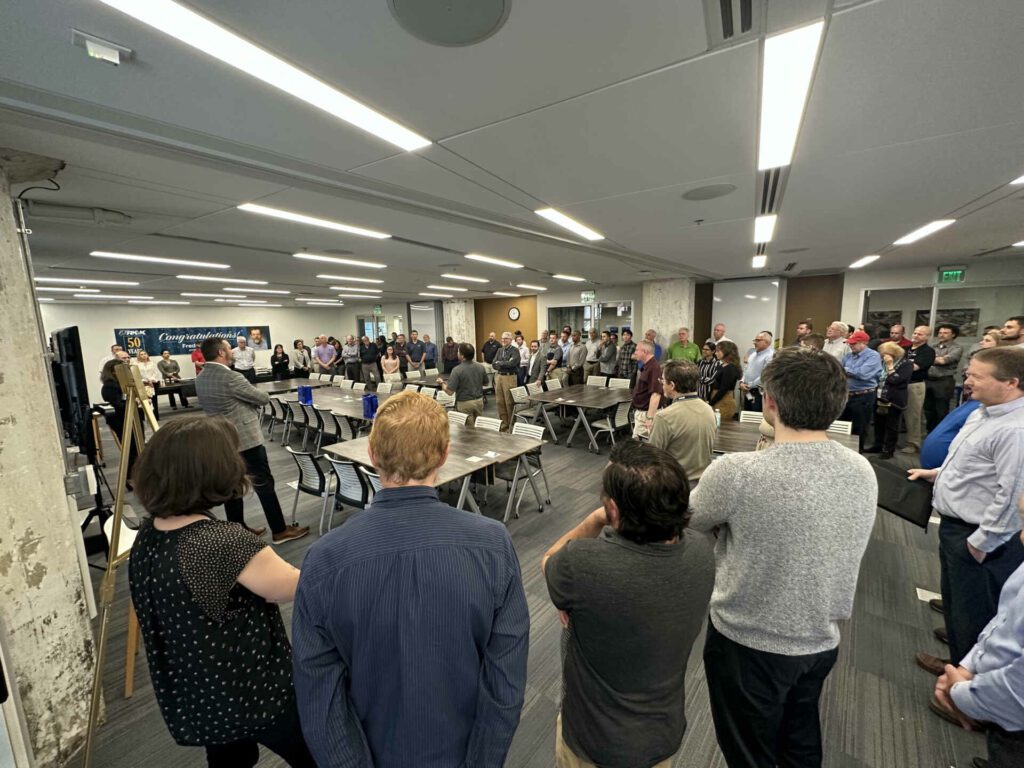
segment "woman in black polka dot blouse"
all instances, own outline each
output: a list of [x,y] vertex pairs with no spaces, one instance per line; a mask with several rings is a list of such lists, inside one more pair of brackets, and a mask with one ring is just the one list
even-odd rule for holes
[[257,765],[260,743],[280,755],[291,767],[316,768],[301,734],[291,676],[291,650],[277,603],[293,601],[300,572],[244,527],[214,518],[209,510],[248,491],[249,482],[238,449],[236,428],[223,417],[196,416],[172,421],[156,432],[137,461],[133,475],[136,494],[152,517],[144,522],[132,550],[129,572],[131,595],[140,623],[156,698],[171,735],[179,745],[205,747],[209,767],[247,768]]

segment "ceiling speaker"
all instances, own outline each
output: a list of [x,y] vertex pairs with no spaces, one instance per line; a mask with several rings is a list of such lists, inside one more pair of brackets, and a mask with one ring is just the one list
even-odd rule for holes
[[722,197],[736,190],[736,186],[731,184],[716,184],[696,188],[688,191],[682,194],[682,198],[691,201],[703,201]]
[[388,0],[389,9],[402,28],[420,40],[440,46],[463,46],[475,44],[491,36],[503,26],[508,16],[511,0]]

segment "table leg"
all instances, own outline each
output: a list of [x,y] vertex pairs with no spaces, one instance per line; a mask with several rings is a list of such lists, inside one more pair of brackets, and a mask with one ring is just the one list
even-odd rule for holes
[[581,417],[584,428],[590,441],[590,446],[596,454],[600,454],[600,448],[596,441],[596,438],[590,425],[583,414],[583,410],[581,408]]
[[471,475],[467,475],[463,478],[457,503],[456,508],[462,510],[466,510],[467,503],[476,514],[481,514],[470,491]]
[[556,444],[558,443],[558,437],[549,416],[547,409],[542,407],[540,410],[547,428],[551,435],[552,442]]
[[576,406],[578,416],[573,425],[566,442],[566,448],[571,447],[572,440],[579,426],[581,421],[585,422],[584,411],[583,407]]
[[521,454],[517,459],[517,464],[514,472],[512,481],[509,489],[503,521],[507,525],[510,519],[514,503],[516,490],[518,482],[519,474],[523,461],[523,457]]

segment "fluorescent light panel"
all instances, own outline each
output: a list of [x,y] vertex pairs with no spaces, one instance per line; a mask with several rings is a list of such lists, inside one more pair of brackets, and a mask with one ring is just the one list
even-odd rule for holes
[[341,285],[337,286],[330,286],[330,290],[354,292],[356,293],[377,294],[382,293],[382,289],[370,288],[366,288],[355,286],[344,286]]
[[568,281],[577,282],[584,282],[585,278],[570,275],[560,274],[554,274],[553,277],[557,279]]
[[881,257],[878,255],[867,255],[850,264],[850,268],[855,269],[863,267],[879,259]]
[[894,242],[894,245],[902,245],[911,244],[918,241],[955,223],[953,219],[936,220],[915,230]]
[[279,308],[283,305],[274,303],[268,303],[256,304],[251,302],[249,303],[240,303],[236,305],[240,307],[267,308],[274,307]]
[[758,171],[789,165],[792,161],[799,130],[811,83],[816,58],[825,22],[821,21],[810,25],[765,39],[762,81]]
[[548,290],[545,287],[528,284],[517,284],[517,287],[525,289],[540,291],[544,291]]
[[222,297],[214,299],[216,302],[225,303],[267,303],[266,300],[252,299],[244,297]]
[[104,300],[115,300],[119,299],[132,300],[151,300],[155,297],[144,295],[120,295],[93,293],[76,293],[75,298],[99,299]]
[[237,206],[239,210],[263,215],[298,223],[319,227],[375,239],[390,239],[390,234],[307,215],[295,212],[249,203]]
[[520,269],[524,266],[518,263],[502,259],[475,253],[465,254],[466,259],[514,269]]
[[129,300],[127,304],[156,305],[189,305],[190,301],[166,300]]
[[139,282],[129,281],[99,280],[89,279],[51,278],[35,277],[34,280],[41,283],[53,283],[77,285],[94,285],[117,286],[138,286]]
[[170,258],[102,251],[92,251],[89,256],[108,259],[153,263],[170,264],[182,266],[217,269],[230,269],[229,264]]
[[444,278],[462,281],[478,283],[489,283],[488,279],[450,273],[444,273],[440,275],[443,279]]
[[1012,186],[1013,185],[1017,186],[1021,185],[1024,185],[1024,175],[1023,175],[1019,177],[1010,182]]
[[415,150],[430,145],[430,141],[338,90],[206,18],[170,0],[100,0],[105,4],[159,30],[204,53],[407,151]]
[[100,289],[93,288],[61,287],[38,286],[34,289],[38,292],[50,292],[73,293],[99,293]]
[[770,242],[772,239],[777,220],[777,214],[772,214],[755,217],[754,242],[757,244]]
[[340,307],[345,305],[341,302],[309,302],[303,306],[329,307]]
[[[296,297],[294,301],[305,302],[335,302],[333,298],[329,297],[318,298],[304,297]],[[341,302],[336,302],[337,303],[343,303]]]
[[[208,298],[224,298],[224,294],[205,293],[193,292],[183,292],[179,294],[183,297]],[[238,300],[244,300],[247,296],[234,297]]]
[[332,280],[337,280],[345,282],[356,282],[372,284],[383,284],[384,280],[377,279],[335,275],[325,274],[319,274],[315,276],[319,279]]
[[288,295],[292,292],[285,290],[268,289],[246,288],[225,287],[223,290],[229,292],[238,292],[262,294],[269,294]]
[[1024,241],[1020,241],[1013,244],[1013,247],[1024,247]]
[[766,266],[767,259],[767,255],[755,255],[752,259],[752,268],[756,269],[760,269]]
[[37,301],[40,302],[52,302],[56,300],[54,298],[46,297],[37,297]]
[[427,288],[436,290],[445,291],[463,292],[467,292],[468,289],[460,287],[453,286],[439,285],[426,285]]
[[535,211],[536,214],[590,241],[598,241],[604,239],[603,235],[596,231],[569,217],[553,208],[544,208]]
[[358,299],[367,300],[367,301],[372,300],[379,299],[378,295],[370,294],[339,293],[336,294],[337,297]]
[[386,264],[362,261],[314,253],[303,252],[293,254],[294,258],[317,261],[359,267],[378,269],[387,268]]
[[454,298],[449,294],[434,293],[426,292],[421,292],[417,295],[426,297],[445,298]]
[[507,297],[519,297],[520,294],[508,292],[494,291],[492,295]]
[[249,285],[268,285],[267,281],[245,279],[229,278],[225,278],[218,276],[179,275],[175,275],[177,279],[186,280],[215,282],[226,283],[244,284]]

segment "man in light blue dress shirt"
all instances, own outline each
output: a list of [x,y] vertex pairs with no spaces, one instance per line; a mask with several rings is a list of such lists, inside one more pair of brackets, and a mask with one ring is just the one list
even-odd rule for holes
[[743,395],[743,410],[756,411],[763,411],[761,384],[761,375],[764,368],[774,356],[774,351],[771,347],[772,341],[772,334],[768,331],[762,331],[753,339],[754,346],[748,355],[743,375],[739,387]]
[[852,433],[859,436],[859,449],[863,454],[866,431],[874,416],[877,388],[881,378],[882,364],[880,354],[869,347],[870,336],[863,331],[856,331],[845,340],[851,352],[840,360],[847,374],[848,396],[847,405],[840,419],[852,421]]

